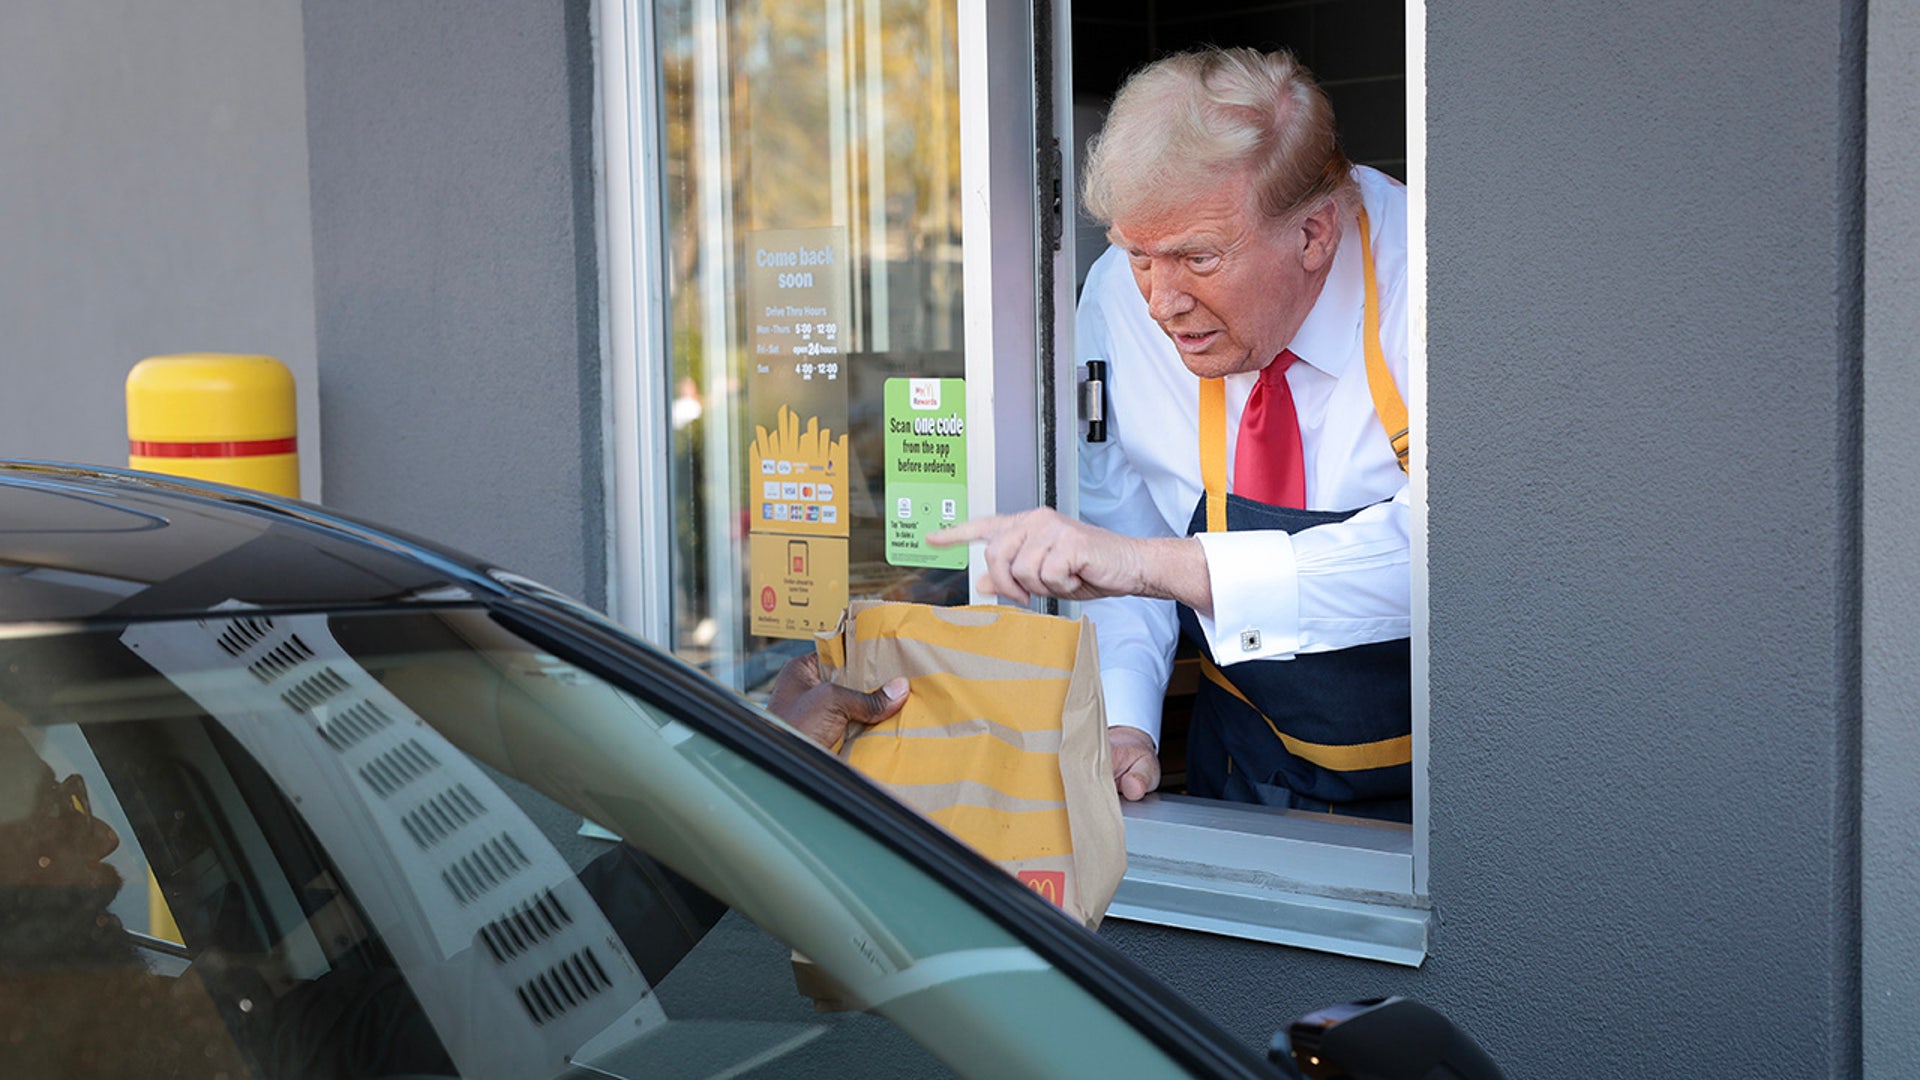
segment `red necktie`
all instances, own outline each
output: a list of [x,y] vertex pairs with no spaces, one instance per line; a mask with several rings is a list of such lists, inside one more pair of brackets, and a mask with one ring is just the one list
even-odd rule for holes
[[1305,508],[1304,464],[1297,415],[1285,372],[1298,357],[1289,350],[1285,350],[1262,370],[1242,416],[1235,455],[1234,493],[1271,505]]

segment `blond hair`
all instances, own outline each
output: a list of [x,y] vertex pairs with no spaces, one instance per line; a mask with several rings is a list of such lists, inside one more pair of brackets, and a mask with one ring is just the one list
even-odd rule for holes
[[1228,175],[1245,174],[1263,215],[1282,220],[1306,215],[1333,198],[1346,210],[1358,199],[1349,161],[1339,147],[1331,104],[1307,70],[1286,50],[1265,54],[1249,48],[1206,48],[1165,57],[1132,74],[1117,94],[1104,127],[1089,145],[1082,197],[1084,211],[1103,224],[1163,212],[1194,199]]

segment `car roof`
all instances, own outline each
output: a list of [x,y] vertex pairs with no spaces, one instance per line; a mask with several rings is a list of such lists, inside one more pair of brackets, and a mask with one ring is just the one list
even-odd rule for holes
[[157,474],[52,463],[0,460],[0,622],[112,621],[187,616],[214,611],[282,611],[395,606],[423,602],[459,602],[505,591],[475,559],[305,503]]

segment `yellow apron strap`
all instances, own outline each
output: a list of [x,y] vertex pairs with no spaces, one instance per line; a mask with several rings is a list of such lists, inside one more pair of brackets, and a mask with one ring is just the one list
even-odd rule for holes
[[1406,735],[1362,744],[1340,745],[1313,743],[1285,734],[1235,686],[1227,678],[1213,663],[1201,657],[1202,671],[1206,678],[1227,691],[1245,704],[1259,716],[1290,753],[1299,758],[1333,771],[1352,771],[1411,764],[1411,735]]
[[1225,392],[1223,378],[1204,378],[1200,380],[1199,437],[1202,481],[1207,503],[1207,532],[1226,532],[1226,471]]
[[[1403,472],[1407,471],[1410,446],[1408,411],[1388,369],[1381,344],[1378,292],[1367,216],[1363,207],[1358,214],[1365,296],[1363,340],[1369,387],[1377,413]],[[1207,532],[1226,532],[1226,404],[1223,378],[1200,379],[1199,434],[1202,484],[1207,496]]]
[[1358,214],[1365,292],[1365,324],[1364,343],[1369,386],[1378,416],[1386,432],[1401,469],[1407,472],[1410,446],[1410,423],[1405,403],[1394,382],[1385,362],[1380,337],[1380,319],[1376,272],[1371,253],[1369,220],[1363,207]]

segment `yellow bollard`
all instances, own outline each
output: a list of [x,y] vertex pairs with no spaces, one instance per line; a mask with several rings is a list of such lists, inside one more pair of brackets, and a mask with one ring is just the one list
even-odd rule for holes
[[149,357],[135,365],[126,380],[130,468],[219,482],[297,498],[299,491],[294,381],[288,369],[276,359],[266,356],[196,353]]
[[[300,495],[296,438],[295,383],[289,371],[275,357],[199,353],[150,357],[136,364],[125,381],[130,468],[219,482],[296,498]],[[179,944],[183,939],[151,867],[148,871],[148,934]]]

